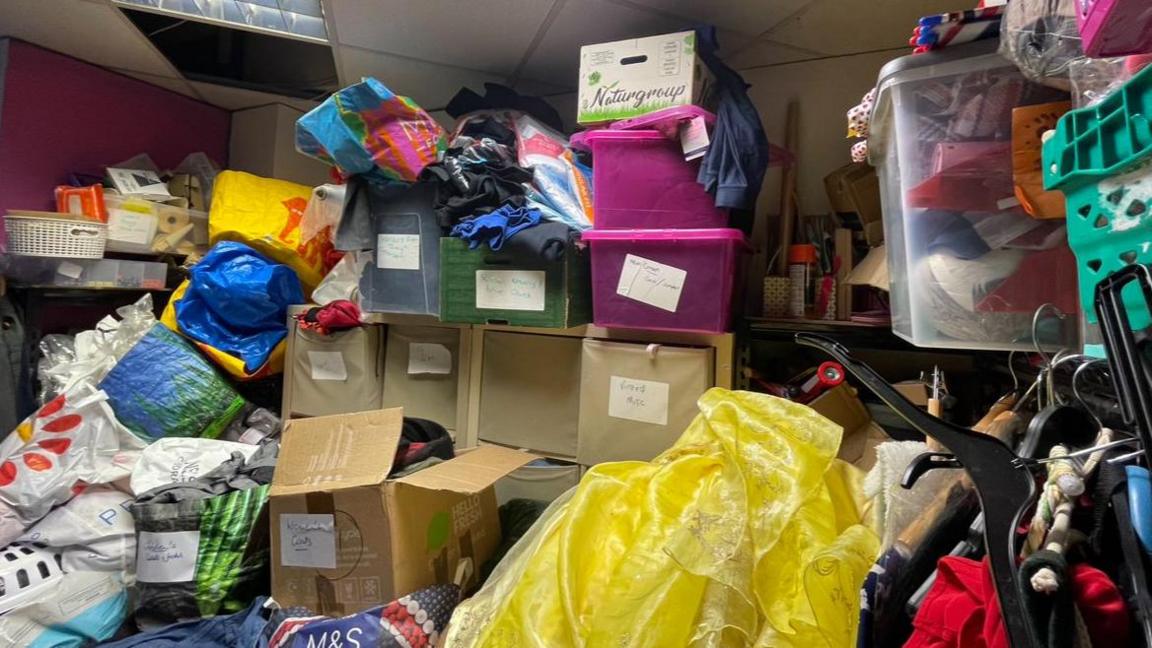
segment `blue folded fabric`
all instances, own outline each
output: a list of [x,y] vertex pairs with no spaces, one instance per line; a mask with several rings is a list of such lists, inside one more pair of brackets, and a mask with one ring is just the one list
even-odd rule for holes
[[540,223],[541,215],[539,210],[518,206],[506,205],[487,214],[466,218],[453,227],[450,234],[455,237],[461,238],[469,242],[469,249],[475,249],[485,242],[494,251],[499,251],[507,240],[519,232]]

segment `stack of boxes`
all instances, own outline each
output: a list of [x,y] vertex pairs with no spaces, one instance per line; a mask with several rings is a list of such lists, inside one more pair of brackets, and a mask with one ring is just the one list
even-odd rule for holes
[[605,327],[721,333],[730,327],[737,260],[745,245],[741,231],[728,228],[728,212],[715,207],[714,198],[696,180],[715,116],[695,104],[707,101],[708,83],[695,53],[695,33],[686,32],[582,47],[579,123],[601,126],[574,136],[573,147],[592,152],[595,226],[583,235],[591,250],[594,324]]

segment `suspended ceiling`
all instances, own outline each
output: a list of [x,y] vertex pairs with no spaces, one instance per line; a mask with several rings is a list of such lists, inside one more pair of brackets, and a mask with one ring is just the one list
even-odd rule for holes
[[[323,0],[325,19],[340,86],[373,75],[397,92],[409,95],[429,110],[441,109],[462,85],[478,89],[487,81],[507,83],[521,91],[550,97],[562,109],[573,103],[580,45],[676,31],[706,22],[720,28],[722,53],[731,66],[744,70],[820,58],[904,47],[916,18],[929,13],[966,8],[966,0]],[[0,5],[0,35],[12,36],[95,63],[228,109],[239,109],[279,101],[306,111],[315,102],[186,79],[110,0],[1,0]]]

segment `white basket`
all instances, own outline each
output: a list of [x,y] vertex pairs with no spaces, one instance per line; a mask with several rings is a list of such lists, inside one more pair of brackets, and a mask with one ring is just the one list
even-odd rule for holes
[[107,238],[107,225],[103,223],[24,215],[9,213],[5,217],[5,223],[8,236],[8,250],[10,254],[28,256],[86,258],[98,259],[103,257]]

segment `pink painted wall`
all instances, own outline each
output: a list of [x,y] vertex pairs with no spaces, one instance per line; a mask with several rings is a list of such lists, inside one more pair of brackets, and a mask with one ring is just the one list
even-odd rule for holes
[[8,43],[6,70],[2,70],[2,104],[0,108],[0,209],[54,209],[53,189],[72,172],[102,173],[102,167],[125,160],[139,153],[148,153],[161,168],[172,168],[189,153],[202,151],[224,166],[227,162],[230,121],[230,112],[182,95],[12,38]]

